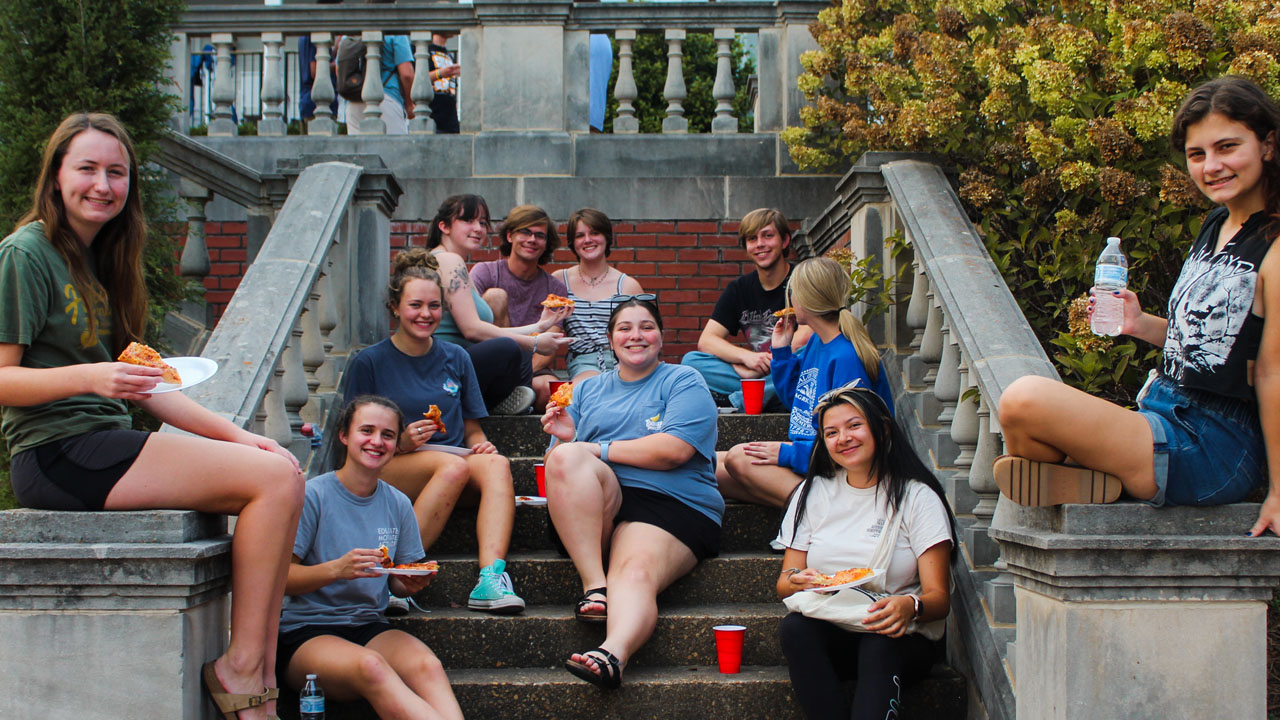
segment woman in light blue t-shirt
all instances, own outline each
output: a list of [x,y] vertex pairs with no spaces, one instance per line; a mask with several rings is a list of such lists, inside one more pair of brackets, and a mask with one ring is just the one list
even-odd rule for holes
[[294,689],[303,688],[308,674],[314,674],[329,698],[344,702],[365,698],[380,717],[403,716],[460,720],[463,716],[440,661],[420,639],[389,625],[383,616],[389,592],[405,598],[425,588],[433,576],[385,570],[383,565],[421,562],[424,555],[411,505],[405,495],[378,478],[395,452],[403,420],[399,407],[382,396],[362,395],[351,401],[338,419],[339,439],[347,451],[341,468],[308,481],[304,511],[294,546],[285,589],[288,599],[282,617],[276,673]]
[[552,402],[542,420],[544,429],[556,439],[545,460],[549,515],[579,574],[584,592],[573,611],[580,622],[607,622],[606,638],[597,649],[571,655],[565,666],[574,675],[609,690],[620,686],[622,668],[651,634],[657,620],[657,594],[693,569],[700,559],[718,554],[720,526],[725,504],[716,488],[713,467],[717,412],[701,375],[691,367],[661,363],[662,323],[654,295],[623,299],[615,306],[607,324],[611,348],[619,361],[616,369],[576,383],[571,406],[563,409]]

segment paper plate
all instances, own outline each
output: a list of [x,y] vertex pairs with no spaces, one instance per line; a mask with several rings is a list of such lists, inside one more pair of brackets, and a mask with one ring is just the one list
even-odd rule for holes
[[159,382],[153,390],[142,391],[146,394],[159,394],[187,389],[212,377],[218,371],[218,365],[214,360],[201,357],[172,357],[163,360],[176,369],[183,381],[181,385]]
[[836,592],[842,589],[859,586],[885,574],[888,570],[884,568],[876,568],[868,575],[858,580],[851,582],[832,586],[822,587],[807,588],[805,592],[831,593]]
[[544,506],[548,503],[546,497],[534,496],[516,496],[515,500],[517,505]]
[[376,574],[385,575],[424,576],[437,574],[438,570],[393,568],[375,567],[370,570]]

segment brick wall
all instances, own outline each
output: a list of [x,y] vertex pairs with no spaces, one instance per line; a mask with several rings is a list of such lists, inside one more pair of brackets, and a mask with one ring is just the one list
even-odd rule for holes
[[[737,221],[619,221],[614,223],[614,243],[609,263],[637,279],[646,291],[658,294],[664,322],[664,360],[676,363],[685,352],[696,349],[696,341],[717,299],[729,281],[753,268],[737,241]],[[208,222],[205,229],[211,264],[211,275],[205,278],[206,301],[213,306],[215,317],[220,317],[244,273],[246,255],[244,222]],[[392,222],[390,245],[393,254],[409,246],[424,246],[429,222]],[[547,267],[549,271],[576,264],[572,253],[562,246]],[[470,260],[476,262],[499,258],[496,240],[489,248],[474,253]],[[563,239],[565,229],[563,224],[557,229]]]

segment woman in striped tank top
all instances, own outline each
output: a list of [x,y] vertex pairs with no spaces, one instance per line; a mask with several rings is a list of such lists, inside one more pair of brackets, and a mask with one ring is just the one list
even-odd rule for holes
[[635,295],[643,292],[641,285],[634,279],[609,265],[606,259],[612,250],[613,240],[612,222],[603,212],[590,208],[583,208],[573,213],[567,221],[567,234],[570,249],[579,261],[578,265],[560,270],[560,278],[568,289],[570,298],[575,301],[574,311],[564,322],[565,335],[576,339],[569,347],[567,364],[570,380],[575,381],[612,369],[616,361],[609,347],[606,326],[612,307],[612,297],[620,294]]

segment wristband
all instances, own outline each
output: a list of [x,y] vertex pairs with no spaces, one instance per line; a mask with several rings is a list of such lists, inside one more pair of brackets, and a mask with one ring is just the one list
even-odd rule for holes
[[534,335],[533,352],[534,354],[538,354],[539,345],[540,337],[540,333]]
[[610,441],[605,441],[600,443],[599,442],[600,454],[600,459],[605,462],[608,462],[608,458],[610,443]]
[[913,618],[918,618],[924,613],[924,605],[920,597],[914,594],[910,594],[906,595],[912,599],[914,607],[914,613]]

